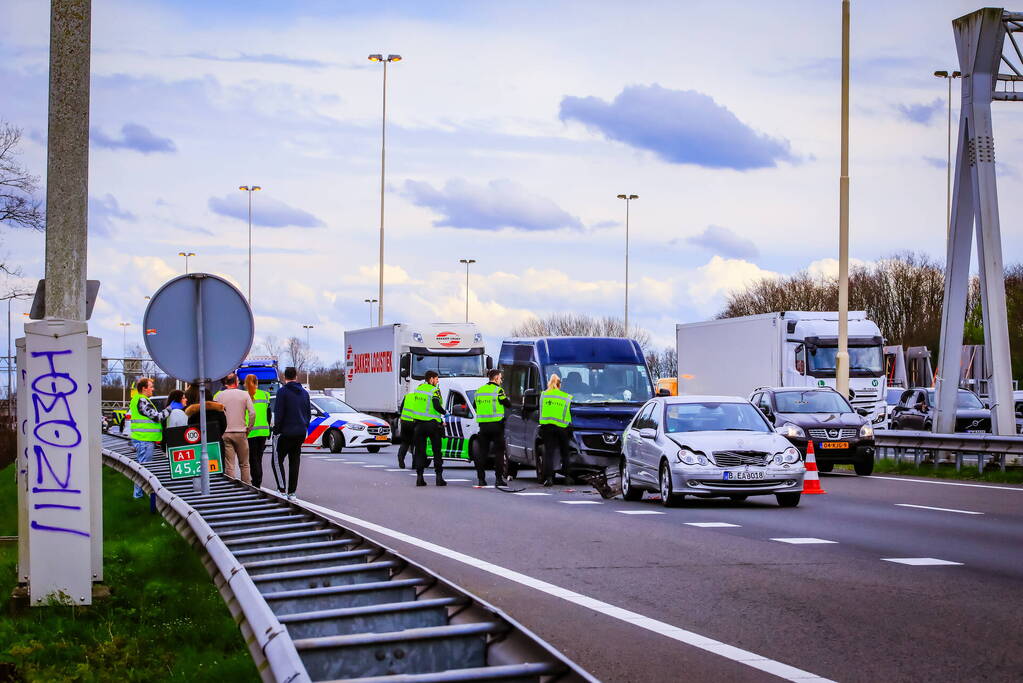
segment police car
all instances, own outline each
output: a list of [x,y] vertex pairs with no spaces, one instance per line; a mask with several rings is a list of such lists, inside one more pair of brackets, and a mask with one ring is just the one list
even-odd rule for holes
[[311,418],[305,444],[327,448],[333,453],[340,453],[343,448],[365,448],[373,454],[391,443],[391,429],[385,421],[360,412],[337,398],[321,393],[310,393]]

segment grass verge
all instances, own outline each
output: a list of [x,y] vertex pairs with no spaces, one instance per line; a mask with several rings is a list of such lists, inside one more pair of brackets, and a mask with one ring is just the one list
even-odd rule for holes
[[[891,459],[876,459],[874,470],[874,474],[892,474],[956,480],[996,483],[1023,484],[1023,469],[1009,468],[1004,473],[999,470],[987,470],[981,474],[976,465],[963,465],[960,471],[956,471],[953,463],[940,463],[936,469],[932,464],[923,464],[917,468],[912,461],[898,461]],[[835,468],[852,471],[852,466],[844,466],[840,465]]]
[[[130,482],[122,475],[104,467],[105,582],[112,596],[89,607],[60,606],[9,611],[0,620],[0,683],[8,681],[232,681],[259,680],[239,630],[195,552],[160,515],[149,513],[148,499],[132,500]],[[17,534],[17,506],[13,467],[0,472],[0,536]],[[17,546],[11,542],[0,544],[0,592],[7,601],[16,582]]]

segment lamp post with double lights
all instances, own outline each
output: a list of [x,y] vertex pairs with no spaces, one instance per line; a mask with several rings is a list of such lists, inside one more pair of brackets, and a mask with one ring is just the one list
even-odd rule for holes
[[631,201],[640,198],[635,194],[620,194],[616,197],[626,201],[626,229],[625,252],[625,298],[624,321],[624,336],[628,337],[629,323],[628,311],[629,291],[629,211]]
[[934,71],[934,77],[946,79],[948,83],[947,124],[947,201],[946,213],[947,235],[950,231],[951,207],[951,160],[952,138],[951,113],[952,111],[952,80],[962,77],[961,71],[949,71]]
[[122,322],[118,325],[122,327],[122,404],[127,401],[126,391],[127,381],[126,360],[127,362],[126,341],[126,332],[127,328],[131,324],[128,322]]
[[383,288],[384,278],[384,200],[385,178],[386,140],[387,85],[387,63],[402,61],[402,56],[390,53],[386,58],[381,54],[371,54],[367,58],[373,62],[383,63],[382,112],[381,164],[380,201],[379,267],[378,306],[378,325],[383,326],[384,292]]
[[185,272],[186,276],[189,272],[189,265],[188,258],[197,255],[193,252],[187,252],[181,251],[183,252],[178,252],[178,255],[184,257],[185,261]]
[[307,356],[306,360],[307,374],[306,388],[310,390],[310,371],[309,366],[311,350],[310,341],[310,330],[315,327],[312,325],[301,325],[306,332],[306,340],[307,344],[306,351]]
[[261,190],[261,186],[255,185],[244,185],[239,187],[239,190],[246,191],[248,196],[248,291],[247,298],[250,308],[252,304],[252,213],[252,193]]
[[466,270],[466,304],[465,321],[469,323],[469,265],[476,263],[476,259],[460,259],[459,263],[465,264]]
[[363,301],[369,305],[369,326],[372,327],[373,325],[373,304],[378,302],[378,299],[368,298]]

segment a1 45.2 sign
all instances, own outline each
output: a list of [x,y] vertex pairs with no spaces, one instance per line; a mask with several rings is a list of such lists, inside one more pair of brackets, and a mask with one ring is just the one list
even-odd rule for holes
[[[169,465],[172,479],[179,479],[196,477],[201,474],[201,448],[199,444],[170,448],[168,450]],[[209,465],[208,470],[211,474],[220,473],[222,469],[220,446],[217,442],[207,443],[207,452]]]

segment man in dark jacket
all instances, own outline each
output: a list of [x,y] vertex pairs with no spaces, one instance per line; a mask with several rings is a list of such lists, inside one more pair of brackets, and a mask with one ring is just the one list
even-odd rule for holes
[[285,382],[276,394],[274,408],[274,423],[273,432],[277,437],[277,452],[275,478],[284,473],[284,461],[288,458],[288,470],[283,487],[278,483],[279,492],[286,492],[289,500],[294,500],[297,486],[302,445],[306,438],[311,417],[310,399],[308,393],[297,380],[297,370],[293,367],[287,367],[284,372]]

